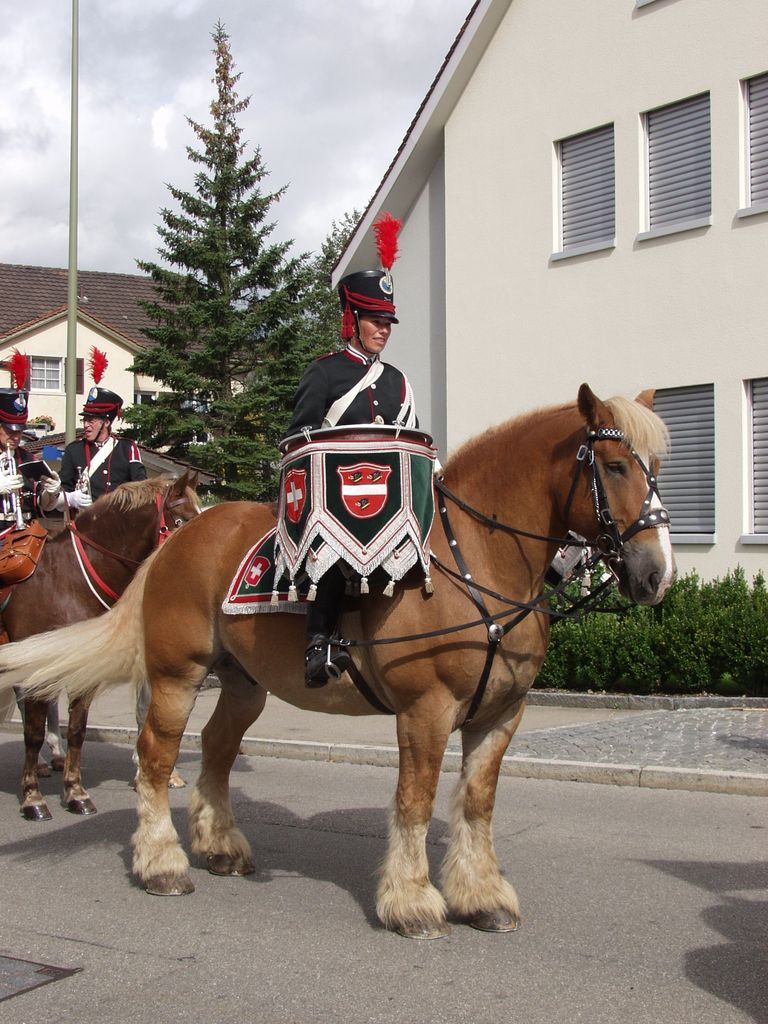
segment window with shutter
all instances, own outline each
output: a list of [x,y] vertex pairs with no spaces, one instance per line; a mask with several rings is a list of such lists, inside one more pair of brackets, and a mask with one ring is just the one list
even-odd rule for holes
[[707,222],[711,212],[711,167],[710,104],[709,93],[682,102],[673,104],[648,112],[645,117],[647,156],[648,226],[651,232],[661,229],[683,229]]
[[34,356],[30,356],[31,369],[31,378],[30,385],[32,391],[62,391],[62,359],[55,357]]
[[752,533],[757,534],[768,534],[768,378],[751,380],[752,460]]
[[557,144],[560,173],[560,248],[563,253],[573,255],[577,252],[613,245],[615,233],[615,181],[614,126],[610,125],[562,140]]
[[664,421],[670,433],[670,455],[663,461],[659,476],[659,487],[662,499],[670,514],[672,541],[705,542],[713,538],[715,531],[715,459],[714,384],[656,390],[653,409]]
[[749,182],[747,192],[750,206],[768,205],[768,74],[764,74],[748,80],[746,84]]

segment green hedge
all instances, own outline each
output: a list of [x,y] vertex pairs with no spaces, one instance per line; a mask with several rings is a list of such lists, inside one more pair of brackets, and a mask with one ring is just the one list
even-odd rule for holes
[[678,694],[707,692],[728,695],[768,696],[768,593],[762,572],[749,584],[741,567],[721,579],[703,583],[695,573],[676,580],[659,607],[632,606],[618,614],[599,612],[588,613],[581,622],[558,621],[554,624],[547,658],[536,682],[536,687],[645,694],[661,693]]

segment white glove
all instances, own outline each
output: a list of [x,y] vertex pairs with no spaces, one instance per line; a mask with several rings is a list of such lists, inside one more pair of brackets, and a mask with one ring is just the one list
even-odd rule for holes
[[44,495],[57,496],[61,487],[60,476],[51,470],[52,476],[41,476],[41,490]]
[[70,508],[80,509],[90,506],[92,503],[92,497],[88,494],[79,490],[75,490],[66,494],[66,501]]
[[13,474],[11,475],[0,475],[0,495],[6,495],[15,492],[20,492],[23,486],[23,477],[19,474]]

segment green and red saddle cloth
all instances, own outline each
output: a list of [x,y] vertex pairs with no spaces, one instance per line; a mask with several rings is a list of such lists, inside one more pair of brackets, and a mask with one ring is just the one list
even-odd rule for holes
[[229,614],[273,610],[300,611],[307,600],[313,600],[316,584],[333,564],[340,562],[360,578],[360,593],[368,593],[370,577],[384,582],[383,593],[392,596],[394,585],[418,564],[423,570],[426,590],[431,591],[429,537],[434,516],[433,473],[436,453],[428,435],[408,431],[357,435],[353,429],[336,437],[302,441],[283,458],[277,525],[246,554],[230,587],[222,609]]

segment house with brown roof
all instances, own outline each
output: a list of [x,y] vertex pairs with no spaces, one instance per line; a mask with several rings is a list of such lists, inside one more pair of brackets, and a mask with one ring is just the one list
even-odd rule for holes
[[[63,429],[65,420],[65,366],[67,350],[67,317],[68,275],[66,269],[4,264],[0,264],[0,362],[6,360],[16,348],[31,360],[30,417],[49,416],[58,429]],[[126,407],[156,394],[159,386],[154,380],[133,373],[129,369],[137,352],[149,343],[143,331],[151,322],[138,301],[158,298],[149,276],[82,271],[78,275],[77,356],[77,395],[84,397],[92,383],[88,371],[89,354],[94,346],[106,354],[109,363],[101,384],[122,396]],[[12,383],[0,371],[0,387]]]

